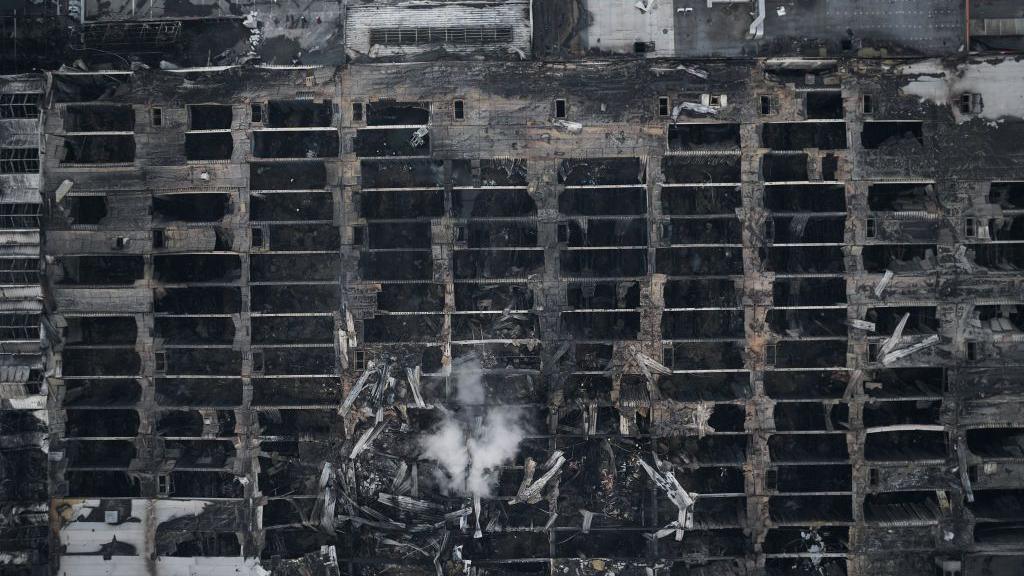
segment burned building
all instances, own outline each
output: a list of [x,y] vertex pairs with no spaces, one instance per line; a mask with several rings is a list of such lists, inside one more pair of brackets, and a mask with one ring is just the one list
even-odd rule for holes
[[[934,30],[896,42],[898,20],[861,19],[850,47],[835,33],[817,44],[800,36],[799,6],[711,2],[688,13],[680,3],[638,2],[617,19],[588,2],[566,2],[556,19],[550,5],[518,2],[347,2],[343,42],[320,39],[314,58],[350,60],[302,63],[294,45],[264,53],[272,19],[217,4],[196,26],[234,14],[230,29],[263,30],[243,65],[148,66],[169,52],[122,51],[134,64],[111,68],[92,63],[4,80],[0,95],[5,266],[0,453],[4,574],[304,574],[847,575],[1003,576],[1024,572],[1024,354],[1024,185],[1022,63],[1014,56],[957,54],[966,18],[958,8],[931,1]],[[745,12],[734,27],[767,26],[762,36],[719,36],[737,47],[693,54],[685,22]],[[136,21],[139,5],[86,4],[87,26]],[[186,18],[195,5],[153,6],[165,18]],[[675,22],[662,32],[644,16]],[[280,33],[306,38],[302,24]]]

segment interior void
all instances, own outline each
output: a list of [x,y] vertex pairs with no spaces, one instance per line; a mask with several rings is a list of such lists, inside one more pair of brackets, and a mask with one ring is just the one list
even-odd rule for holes
[[[528,310],[534,307],[534,295],[528,284],[522,283],[506,283],[496,284],[467,282],[455,284],[454,288],[455,304],[456,310],[463,311],[470,310],[477,311],[500,310]],[[430,297],[425,300],[434,309],[439,310],[443,308],[443,287],[439,285],[430,285]],[[402,301],[415,301],[418,297],[401,295]],[[386,302],[394,302],[398,304],[397,297],[393,300],[389,298]],[[378,306],[382,304],[382,297],[378,295]],[[388,306],[383,309],[393,309]]]
[[[537,224],[532,222],[489,221],[483,222],[476,222],[470,221],[465,228],[465,239],[469,248],[531,247],[538,245],[538,235]],[[601,226],[594,227],[595,236],[601,232]],[[598,241],[603,241],[599,236]]]
[[847,336],[847,309],[772,309],[768,311],[767,320],[770,330],[776,334],[788,337],[796,338],[804,336]]
[[804,153],[791,153],[787,154],[769,153],[763,156],[761,160],[761,177],[766,182],[781,182],[804,181],[808,180],[808,156]]
[[773,359],[773,366],[777,368],[817,368],[840,367],[846,366],[847,357],[847,340],[787,340],[779,342],[775,348],[775,355]]
[[934,268],[934,262],[936,251],[936,245],[918,244],[888,244],[884,245],[865,245],[862,250],[862,259],[865,270],[870,273],[882,273],[889,269],[895,272],[908,271],[926,271]]
[[315,377],[307,376],[302,378],[254,379],[252,405],[259,406],[299,405],[337,405],[337,400],[343,393],[341,385],[335,377]]
[[864,403],[862,419],[865,427],[876,427],[909,424],[936,425],[940,424],[940,416],[942,405],[941,400],[896,400],[874,401]]
[[664,359],[666,365],[676,370],[740,369],[744,368],[745,342],[722,341],[720,342],[695,342],[675,343],[666,349],[671,351]]
[[215,160],[229,160],[232,156],[234,145],[232,132],[213,132],[211,133],[186,133],[185,138],[185,154],[186,160],[202,161]]
[[910,314],[901,332],[905,335],[933,334],[938,332],[940,326],[936,306],[893,306],[889,307],[872,307],[867,309],[864,320],[875,324],[875,330],[877,334],[887,336],[892,334],[898,326],[904,315]]
[[235,334],[235,327],[232,318],[228,317],[161,317],[155,319],[155,337],[163,340],[165,344],[232,344]]
[[849,410],[847,404],[837,404],[810,402],[780,402],[773,408],[773,416],[776,430],[783,431],[822,431],[843,430],[849,428]]
[[769,437],[768,443],[771,460],[778,463],[806,463],[819,462],[828,463],[838,461],[845,463],[849,458],[849,454],[845,434],[774,434]]
[[430,134],[416,136],[418,128],[395,128],[393,129],[366,129],[358,130],[353,141],[353,148],[356,155],[360,157],[418,156],[425,156],[430,154]]
[[328,100],[318,102],[311,100],[272,100],[267,102],[266,108],[267,116],[264,123],[269,127],[278,128],[307,127],[328,127],[332,124],[334,109],[332,102]]
[[842,92],[839,90],[815,90],[806,92],[804,96],[805,102],[805,112],[808,119],[842,119],[844,116],[844,110]]
[[241,298],[240,289],[236,287],[211,287],[160,288],[154,289],[154,308],[156,313],[183,314],[193,314],[238,313],[241,309]]
[[776,279],[772,286],[773,294],[773,302],[775,306],[825,306],[843,304],[847,303],[846,280],[841,278],[788,278]]
[[655,441],[655,449],[660,459],[677,464],[691,464],[716,465],[743,464],[746,458],[748,439],[747,435],[737,435],[707,435],[700,437],[695,435],[658,437]]
[[852,467],[848,465],[811,465],[805,466],[795,465],[793,466],[778,466],[775,470],[775,482],[774,489],[781,493],[818,492],[847,492],[852,490]]
[[336,256],[329,254],[251,254],[250,259],[250,280],[255,282],[266,281],[283,281],[299,279],[310,281],[318,280],[328,281],[337,279],[341,266],[341,262]]
[[841,274],[845,269],[845,257],[841,246],[773,246],[763,250],[765,269],[771,272],[787,274]]
[[908,430],[909,431],[879,432],[867,434],[864,451],[866,459],[872,461],[886,461],[941,460],[947,457],[947,440],[945,432]]
[[992,239],[998,241],[1015,241],[1024,240],[1024,217],[1009,217],[1005,216],[1001,218],[989,220],[989,228]]
[[567,302],[569,307],[575,309],[633,309],[640,306],[640,283],[635,281],[627,281],[625,282],[597,282],[568,285],[566,289]]
[[570,220],[559,227],[559,241],[564,242],[570,247],[642,246],[647,244],[648,239],[647,232],[648,227],[646,218],[582,218]]
[[974,490],[974,503],[966,503],[967,507],[980,519],[1008,520],[1020,521],[1024,516],[1024,490],[1014,489],[998,489],[996,490]]
[[136,404],[141,398],[141,386],[138,380],[128,378],[122,379],[102,378],[104,379],[70,379],[65,381],[63,405],[67,407],[82,406],[128,406]]
[[105,195],[84,195],[82,196],[67,196],[62,203],[66,213],[70,218],[71,224],[78,225],[99,225],[108,214],[107,199]]
[[829,243],[843,243],[845,235],[845,217],[810,217],[806,215],[800,214],[795,216],[774,216],[766,224],[768,237],[774,244],[806,244]]
[[134,345],[137,337],[137,326],[134,316],[91,316],[87,317],[65,317],[66,325],[64,329],[64,344],[69,345],[104,345],[121,344]]
[[68,497],[137,497],[141,495],[141,487],[138,475],[124,471],[83,470],[85,471],[68,471],[65,475],[68,486]]
[[64,136],[62,162],[70,164],[93,164],[132,163],[135,159],[136,145],[134,135],[79,135],[77,136]]
[[735,338],[744,338],[744,310],[702,310],[700,311],[668,311],[663,313],[661,323],[662,335],[664,339]]
[[257,158],[314,158],[337,157],[339,152],[339,137],[336,129],[324,130],[278,131],[252,131],[253,155]]
[[220,437],[234,437],[235,416],[233,410],[217,410],[211,415],[209,411],[191,410],[162,410],[155,413],[157,417],[156,430],[158,435],[166,437],[201,437],[207,422],[211,424],[216,423],[215,430],[210,430]]
[[778,150],[829,149],[847,149],[846,123],[842,122],[773,122],[762,124],[762,147]]
[[689,248],[659,248],[656,252],[656,272],[673,276],[695,276],[738,275],[743,273],[742,248],[733,248],[687,247]]
[[369,126],[401,125],[423,125],[428,123],[430,118],[430,104],[418,102],[401,102],[393,100],[384,99],[368,102],[366,106],[366,121]]
[[137,410],[121,409],[107,409],[101,410],[79,409],[66,409],[65,436],[69,438],[82,437],[133,437],[138,434],[140,418]]
[[165,351],[166,371],[167,375],[194,375],[198,376],[211,375],[229,376],[240,373],[242,366],[241,352],[224,348],[173,348]]
[[524,159],[512,158],[501,158],[497,159],[480,159],[480,186],[527,186],[528,180],[528,161]]
[[866,494],[863,507],[865,521],[869,522],[890,523],[898,523],[928,521],[938,520],[942,514],[939,508],[938,499],[934,491],[903,491],[871,494]]
[[639,158],[588,158],[586,159],[568,159],[560,161],[558,168],[558,183],[568,186],[620,185],[641,184],[646,183],[646,163]]
[[705,219],[687,218],[677,218],[662,224],[662,237],[673,244],[742,244],[742,224],[738,218],[709,218]]
[[297,221],[332,220],[334,216],[334,209],[333,194],[326,192],[302,192],[298,193],[250,194],[251,207],[250,216],[250,221]]
[[105,256],[68,256],[60,258],[61,274],[58,283],[66,285],[129,285],[143,278],[145,265],[142,255],[126,255],[122,256],[109,255]]
[[742,196],[740,186],[697,187],[689,186],[666,186],[661,189],[662,211],[664,215],[692,215],[735,214],[735,210],[742,206]]
[[524,249],[520,250],[456,250],[453,265],[456,280],[467,280],[491,278],[526,278],[532,274],[539,274],[544,267],[544,250],[536,249]]
[[724,155],[678,156],[667,156],[662,159],[662,169],[666,184],[702,184],[739,183],[741,179],[741,155],[724,154]]
[[231,195],[227,193],[192,193],[184,194],[153,195],[152,204],[152,214],[155,222],[218,222],[231,212]]
[[291,250],[306,251],[323,251],[338,250],[341,245],[341,237],[339,228],[335,224],[323,223],[304,223],[302,224],[276,224],[269,227],[269,238],[265,237],[264,243],[271,249],[278,252]]
[[168,496],[175,498],[241,498],[244,494],[244,487],[235,474],[227,472],[175,471],[170,473],[169,488]]
[[765,392],[768,396],[774,399],[836,399],[842,397],[848,385],[850,373],[843,371],[813,370],[807,371],[770,371],[764,372],[763,381]]
[[765,563],[766,576],[817,576],[821,574],[827,574],[831,576],[847,576],[846,559],[841,557],[814,558],[802,557],[794,558],[787,557],[783,558],[766,558]]
[[242,380],[238,378],[204,378],[198,379],[174,377],[176,378],[158,377],[155,383],[156,398],[157,404],[161,406],[228,407],[240,406],[242,402]]
[[135,124],[135,114],[132,105],[94,104],[88,105],[66,105],[62,111],[63,119],[63,128],[65,132],[129,132],[134,130]]
[[990,186],[988,197],[988,202],[994,204],[998,204],[1004,209],[1012,210],[1015,209],[1024,209],[1024,182],[992,182]]
[[[637,277],[644,276],[647,271],[647,249],[596,249],[594,250],[584,250],[562,251],[560,255],[560,272],[562,276],[583,277]],[[543,252],[538,256],[543,261]]]
[[626,188],[594,189],[581,188],[564,190],[559,196],[559,210],[562,214],[587,216],[608,215],[634,215],[647,214],[647,192],[645,187],[628,187]]
[[276,348],[261,350],[263,358],[263,373],[270,375],[291,375],[298,374],[303,375],[326,376],[338,374],[337,360],[333,346],[319,346],[315,347]]
[[668,147],[670,151],[699,149],[704,150],[738,150],[740,146],[740,125],[733,123],[686,123],[684,124],[669,124],[668,129]]
[[156,255],[152,257],[154,279],[166,283],[232,282],[239,280],[241,263],[239,256],[231,254],[178,254],[174,255]]
[[371,222],[367,227],[367,246],[372,249],[419,248],[431,245],[431,226],[430,222],[376,223]]
[[916,397],[941,396],[944,390],[945,370],[939,367],[910,367],[878,370],[866,377],[865,391],[868,396],[876,398]]
[[454,190],[452,196],[453,214],[460,218],[503,217],[525,217],[537,215],[537,203],[527,190],[519,189],[492,189],[470,190]]
[[198,105],[188,105],[189,130],[215,130],[230,129],[233,115],[233,110],[230,105],[208,104],[202,104]]
[[918,211],[927,210],[931,207],[936,210],[940,207],[935,192],[935,185],[931,183],[881,183],[868,185],[868,206],[871,211]]
[[607,340],[613,339],[620,340],[631,340],[637,337],[640,327],[640,316],[638,312],[563,312],[560,317],[563,330],[577,338]]
[[772,521],[783,524],[817,522],[849,522],[853,521],[852,496],[774,496],[769,498],[769,515]]
[[969,253],[973,251],[973,261],[977,265],[993,271],[1014,272],[1024,268],[1024,244],[1016,243],[1014,244],[977,244],[969,245]]
[[268,163],[250,162],[250,190],[319,190],[326,187],[327,178],[325,165],[321,162],[276,162]]
[[433,261],[430,252],[420,251],[401,251],[397,252],[361,252],[359,259],[359,267],[360,277],[367,280],[428,280],[432,278],[432,269]]
[[[843,526],[802,526],[798,527],[770,528],[767,532],[762,548],[766,554],[796,554],[809,552],[811,546],[820,546],[828,553],[840,553],[848,551],[850,546],[849,535],[849,527]],[[795,558],[784,558],[788,562],[792,562]],[[788,576],[791,572],[779,572]],[[807,535],[811,535],[811,539],[807,539]],[[826,574],[834,574],[833,571]]]
[[358,193],[357,200],[360,216],[367,219],[416,219],[439,218],[445,214],[444,190],[382,190],[380,191],[363,191]]
[[663,294],[665,308],[672,308],[734,307],[740,304],[739,296],[742,289],[733,280],[725,279],[675,279],[665,282]]
[[985,428],[968,430],[966,436],[968,448],[973,454],[985,458],[1024,458],[1024,428]]
[[898,149],[904,149],[908,151],[919,151],[923,146],[923,121],[865,121],[862,126],[861,139],[861,146],[866,149],[890,149],[894,151]]
[[766,209],[781,212],[846,212],[846,190],[843,184],[796,184],[794,185],[782,185],[764,186],[764,201]]
[[[405,312],[441,312],[444,307],[444,285],[431,283],[418,283],[416,284],[383,284],[376,298],[377,308],[382,311]],[[456,292],[461,288],[473,285],[456,285]],[[471,311],[479,308],[469,307]],[[457,294],[456,301],[460,299]],[[456,309],[460,308],[456,303]]]
[[409,159],[405,160],[365,160],[361,161],[360,179],[362,188],[408,188],[441,187],[445,181],[445,161],[425,159]]
[[340,308],[340,295],[336,285],[298,285],[290,286],[273,285],[269,286],[255,286],[251,287],[252,299],[252,311],[259,312],[289,313],[294,312],[334,312]]
[[697,401],[724,401],[748,398],[751,394],[750,375],[746,372],[719,372],[702,374],[678,374],[662,377],[658,382],[658,391],[666,398],[678,401],[688,402]]
[[119,440],[106,440],[104,441],[68,441],[65,446],[65,455],[67,459],[68,466],[72,468],[81,467],[91,467],[127,468],[136,456],[136,449],[133,441]]
[[[986,546],[995,546],[1016,547],[1024,538],[1024,526],[1015,522],[1009,525],[999,522],[978,522],[974,528],[973,537],[975,545]],[[1016,571],[1003,572],[1008,574],[1017,573],[1024,569],[1024,560]]]

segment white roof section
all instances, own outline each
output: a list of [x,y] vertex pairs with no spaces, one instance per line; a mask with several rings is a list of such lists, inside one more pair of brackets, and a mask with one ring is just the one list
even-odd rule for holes
[[649,57],[675,57],[675,38],[674,29],[675,11],[672,0],[647,0],[629,1],[585,0],[585,7],[589,13],[590,21],[589,25],[582,33],[588,50],[597,50],[613,53],[634,53],[634,46],[636,42],[654,43],[654,50],[645,54]]

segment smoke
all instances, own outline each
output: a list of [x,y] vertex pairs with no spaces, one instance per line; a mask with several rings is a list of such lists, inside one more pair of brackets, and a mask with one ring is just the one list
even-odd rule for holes
[[435,430],[420,439],[423,456],[437,462],[441,468],[437,475],[438,483],[450,493],[489,497],[496,481],[499,467],[514,460],[520,443],[525,435],[521,409],[504,406],[484,406],[485,396],[481,365],[475,356],[457,358],[453,363],[452,373],[456,388],[455,399],[459,407],[454,411],[443,410],[443,421]]

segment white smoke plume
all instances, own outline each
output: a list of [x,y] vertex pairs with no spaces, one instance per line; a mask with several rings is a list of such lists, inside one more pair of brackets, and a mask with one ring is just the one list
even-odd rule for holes
[[491,496],[491,491],[497,479],[499,467],[513,461],[526,432],[522,420],[522,412],[518,408],[505,406],[484,406],[485,396],[481,365],[475,355],[457,359],[453,362],[452,373],[456,388],[455,398],[459,408],[455,411],[444,411],[442,423],[431,433],[421,438],[422,455],[437,462],[442,467],[438,474],[438,483],[450,493],[462,495],[468,494],[486,498]]

